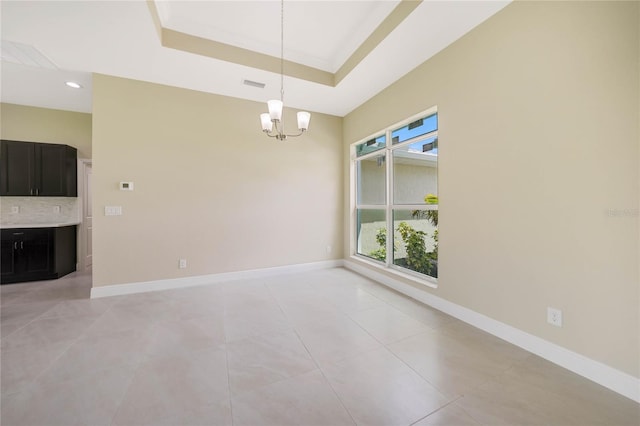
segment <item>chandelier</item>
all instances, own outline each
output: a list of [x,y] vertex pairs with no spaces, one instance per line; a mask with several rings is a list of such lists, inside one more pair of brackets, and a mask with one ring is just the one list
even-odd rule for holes
[[281,45],[280,66],[281,88],[279,100],[269,100],[267,103],[269,112],[260,114],[262,130],[268,137],[274,137],[279,140],[284,140],[288,137],[296,137],[302,135],[308,128],[310,120],[311,114],[305,111],[301,111],[297,113],[298,128],[299,133],[295,134],[286,134],[284,127],[283,107],[284,93],[283,83],[284,79],[284,0],[281,0]]

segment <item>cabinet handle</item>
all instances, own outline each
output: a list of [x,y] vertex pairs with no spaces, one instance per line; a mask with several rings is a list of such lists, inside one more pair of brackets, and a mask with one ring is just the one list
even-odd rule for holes
[[36,196],[39,195],[39,189],[36,188]]
[[33,188],[31,188],[30,191],[30,195],[33,195]]
[[20,244],[21,251],[22,250],[24,249],[24,241],[21,241]]
[[14,241],[14,250],[17,250],[17,242]]

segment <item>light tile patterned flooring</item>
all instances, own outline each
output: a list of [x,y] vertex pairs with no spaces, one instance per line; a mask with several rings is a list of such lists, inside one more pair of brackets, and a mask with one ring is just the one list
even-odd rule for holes
[[1,421],[2,425],[332,425],[640,425],[640,406],[632,401],[387,288],[342,268],[183,289],[89,300],[90,275],[73,274],[56,281],[1,286]]

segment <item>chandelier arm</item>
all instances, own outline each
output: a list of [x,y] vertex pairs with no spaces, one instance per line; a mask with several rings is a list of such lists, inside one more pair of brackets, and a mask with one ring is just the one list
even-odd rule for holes
[[287,134],[284,136],[289,137],[296,137],[301,136],[304,132],[304,130],[300,131],[299,133],[295,134]]
[[284,127],[283,125],[281,129],[278,127],[279,121],[277,120],[273,120],[274,125],[273,126],[273,130],[275,131],[276,135],[282,135],[284,131]]

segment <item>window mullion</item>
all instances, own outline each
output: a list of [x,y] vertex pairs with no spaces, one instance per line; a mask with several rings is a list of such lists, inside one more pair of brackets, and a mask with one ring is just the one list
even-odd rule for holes
[[396,205],[392,204],[392,206],[391,206],[393,210],[438,210],[438,205],[436,204],[398,204]]
[[357,228],[356,219],[357,214],[356,207],[359,201],[357,198],[358,196],[359,180],[360,178],[357,172],[357,162],[355,154],[355,147],[350,147],[352,157],[352,161],[350,161],[350,195],[349,199],[350,207],[350,238],[349,253],[354,256],[357,252],[357,239],[354,230]]
[[391,130],[386,130],[386,137],[387,144],[386,151],[386,182],[387,186],[386,191],[386,220],[387,224],[386,251],[386,265],[389,266],[393,264],[393,258],[394,254],[393,251],[394,237],[393,214],[392,208],[393,198],[393,170],[392,151]]

